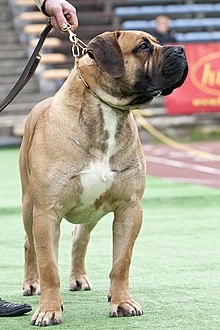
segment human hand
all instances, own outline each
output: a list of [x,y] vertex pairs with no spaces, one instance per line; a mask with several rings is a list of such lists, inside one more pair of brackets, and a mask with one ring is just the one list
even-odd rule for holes
[[51,18],[51,24],[57,28],[62,29],[63,29],[67,28],[67,24],[68,22],[71,26],[72,31],[74,31],[78,26],[78,21],[75,7],[65,0],[45,0],[45,4],[44,7],[46,12]]

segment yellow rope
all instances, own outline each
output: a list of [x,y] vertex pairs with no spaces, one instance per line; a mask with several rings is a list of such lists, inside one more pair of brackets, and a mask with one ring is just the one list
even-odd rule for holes
[[140,110],[134,110],[132,111],[136,119],[139,123],[145,129],[155,137],[157,138],[164,143],[178,150],[180,150],[198,157],[207,159],[211,160],[220,161],[220,155],[218,155],[195,149],[186,145],[180,143],[168,137],[159,131],[148,122],[142,115]]

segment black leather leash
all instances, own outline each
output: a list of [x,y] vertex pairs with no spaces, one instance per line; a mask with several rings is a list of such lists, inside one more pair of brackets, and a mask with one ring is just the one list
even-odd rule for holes
[[20,77],[15,84],[12,89],[2,102],[0,104],[0,112],[4,110],[28,82],[33,75],[40,61],[41,57],[40,53],[39,52],[48,34],[51,30],[53,27],[49,19],[47,24],[41,34],[38,42],[29,60],[22,73]]

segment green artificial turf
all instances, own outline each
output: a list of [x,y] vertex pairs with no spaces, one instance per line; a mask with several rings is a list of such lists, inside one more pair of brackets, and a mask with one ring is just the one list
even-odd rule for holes
[[[59,268],[61,280],[61,293],[64,301],[63,324],[55,327],[59,329],[98,329],[124,329],[129,330],[138,329],[213,330],[220,330],[220,191],[199,186],[178,184],[149,177],[147,181],[147,188],[143,199],[144,213],[143,227],[136,243],[132,261],[130,276],[130,285],[133,296],[142,305],[145,315],[137,317],[110,318],[107,300],[109,281],[108,275],[111,268],[111,252],[112,248],[111,237],[112,216],[110,215],[101,220],[93,231],[87,257],[87,271],[93,284],[94,289],[89,292],[69,292],[68,287],[72,225],[63,220],[61,231],[61,239],[59,253]],[[17,302],[25,302],[33,304],[33,311],[37,306],[39,297],[22,297],[23,262],[23,231],[21,211],[21,196],[18,169],[18,149],[10,150],[0,150],[0,292],[1,298]],[[24,316],[15,318],[0,318],[0,328],[4,330],[34,329],[30,324],[32,312]]]

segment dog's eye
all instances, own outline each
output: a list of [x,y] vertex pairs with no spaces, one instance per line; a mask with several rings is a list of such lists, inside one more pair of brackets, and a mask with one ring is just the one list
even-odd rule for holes
[[145,42],[141,44],[139,48],[143,50],[150,50],[150,48],[149,44],[148,44]]

